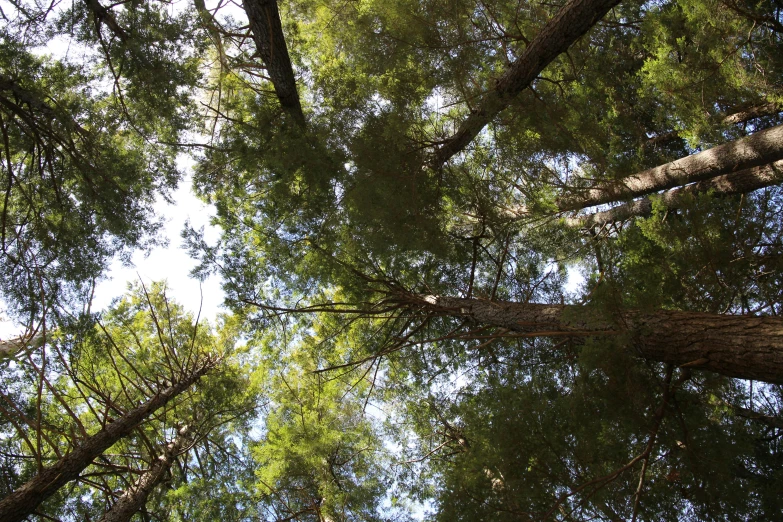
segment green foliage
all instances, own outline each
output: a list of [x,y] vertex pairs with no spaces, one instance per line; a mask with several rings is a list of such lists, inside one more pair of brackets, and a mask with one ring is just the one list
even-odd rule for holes
[[776,81],[768,81],[780,75],[782,62],[778,51],[779,35],[766,26],[743,14],[744,8],[740,2],[712,2],[693,1],[655,7],[656,16],[646,18],[643,27],[647,48],[652,51],[640,73],[645,80],[645,91],[658,98],[667,113],[677,118],[668,123],[697,146],[702,141],[709,143],[722,137],[714,129],[722,114],[729,114],[744,107],[778,99],[781,93]]
[[317,323],[308,325],[300,324],[290,330],[290,349],[281,352],[276,341],[262,357],[264,372],[256,375],[262,379],[267,400],[260,437],[251,447],[255,464],[255,488],[262,511],[268,519],[327,520],[390,520],[393,514],[381,512],[380,503],[388,485],[389,478],[384,469],[385,453],[375,421],[369,411],[376,408],[371,402],[373,391],[380,378],[364,368],[322,374],[314,373],[313,355],[354,348],[351,340],[341,340],[336,345],[321,335],[330,335],[329,326]]
[[[212,470],[221,465],[232,465],[233,439],[248,429],[247,422],[256,407],[257,390],[249,384],[248,369],[240,364],[236,348],[236,331],[228,321],[217,332],[205,324],[196,324],[192,316],[166,298],[164,285],[156,284],[148,290],[136,287],[98,320],[91,330],[61,329],[25,360],[4,367],[2,418],[6,443],[13,452],[6,455],[3,470],[9,492],[33,477],[41,466],[48,467],[114,420],[185,377],[210,360],[221,360],[220,365],[147,419],[85,470],[81,480],[58,492],[41,507],[43,514],[96,518],[113,503],[112,496],[129,487],[154,461],[181,426],[191,426],[192,452],[201,454],[197,457],[183,457],[171,482],[184,484],[194,495],[190,500],[191,509],[199,509],[198,491],[204,499],[205,483],[215,479]],[[149,509],[163,513],[177,511],[176,492],[171,500],[160,489],[149,501]],[[214,454],[216,446],[224,453]]]
[[93,78],[82,68],[51,60],[36,58],[8,37],[0,43],[0,129],[2,133],[2,181],[4,196],[1,209],[2,277],[0,281],[5,298],[14,305],[14,313],[27,322],[33,322],[56,303],[66,304],[89,293],[91,282],[100,275],[113,256],[119,254],[130,255],[131,249],[153,245],[159,225],[151,210],[156,194],[165,194],[175,186],[179,176],[174,164],[174,152],[168,148],[153,146],[125,124],[120,109],[107,97],[94,92]]
[[[0,39],[1,218],[0,288],[16,316],[48,328],[47,344],[4,363],[0,409],[0,487],[9,492],[114,417],[149,397],[204,357],[224,357],[221,365],[92,465],[84,479],[46,504],[45,512],[66,519],[95,519],[150,461],[183,422],[199,426],[191,447],[147,504],[145,518],[174,520],[403,520],[429,504],[441,520],[771,520],[780,518],[780,390],[641,361],[629,349],[632,334],[567,338],[560,332],[514,332],[468,321],[465,310],[429,308],[421,294],[529,303],[581,303],[563,317],[564,324],[589,326],[618,319],[628,309],[780,315],[781,203],[778,188],[734,198],[694,197],[675,211],[655,202],[653,216],[591,231],[567,230],[557,213],[557,199],[781,122],[773,108],[783,100],[780,2],[696,0],[621,3],[549,66],[444,167],[433,168],[431,157],[477,109],[560,6],[541,2],[442,0],[292,0],[278,5],[305,119],[303,126],[282,109],[246,23],[198,0],[192,9],[161,2],[101,4],[92,0],[50,10],[33,3],[12,3]],[[200,198],[215,205],[220,240],[210,245],[196,229],[183,232],[189,251],[201,261],[195,275],[220,274],[232,313],[213,330],[165,299],[165,288],[135,289],[92,324],[88,318],[63,319],[84,301],[111,258],[155,243],[154,199],[177,185],[176,153],[187,151],[195,158],[194,185]],[[47,39],[68,41],[83,55],[77,62],[37,55]],[[568,266],[588,275],[584,289],[566,288]],[[768,113],[727,124],[726,116],[761,107]],[[742,418],[741,404],[765,415]]]
[[[547,516],[555,520],[631,519],[642,461],[626,466],[645,449],[662,403],[663,379],[657,368],[646,367],[616,349],[618,344],[589,342],[579,350],[578,363],[565,359],[532,369],[508,359],[475,375],[471,386],[424,405],[415,428],[420,438],[414,452],[429,456],[428,466],[437,503],[435,520],[539,520]],[[761,486],[766,480],[780,480],[764,466],[771,454],[755,453],[762,446],[779,460],[777,445],[766,440],[760,427],[729,416],[701,398],[708,394],[743,396],[740,390],[713,378],[686,380],[682,374],[670,391],[645,475],[644,490],[637,512],[639,520],[686,520],[761,519],[779,514],[776,495]],[[751,470],[766,470],[755,475]]]
[[781,195],[776,187],[742,197],[718,199],[705,195],[693,199],[680,210],[670,211],[654,204],[655,212],[650,218],[638,221],[621,233],[617,240],[602,247],[616,285],[624,287],[623,305],[636,307],[685,309],[723,313],[778,313],[780,306],[778,294],[771,288],[777,286],[780,273],[779,200]]

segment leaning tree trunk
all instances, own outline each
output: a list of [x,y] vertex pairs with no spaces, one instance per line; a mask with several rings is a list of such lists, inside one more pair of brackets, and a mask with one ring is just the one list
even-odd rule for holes
[[305,127],[305,120],[297,90],[295,78],[290,58],[282,29],[282,25],[276,0],[243,0],[243,6],[248,18],[255,45],[274,87],[277,96],[284,110],[290,114],[299,126]]
[[579,305],[554,305],[505,302],[438,296],[416,296],[401,299],[426,311],[468,318],[474,321],[536,336],[596,336],[625,334],[629,336],[631,347],[635,354],[646,359],[712,371],[726,376],[783,384],[783,317],[758,317],[661,310],[652,312],[626,311],[616,314],[613,321],[593,316],[587,308]]
[[430,167],[438,169],[453,156],[463,150],[499,112],[506,108],[516,96],[530,85],[543,69],[581,37],[613,7],[619,4],[620,0],[569,0],[541,30],[530,43],[521,55],[497,81],[494,88],[485,94],[479,106],[464,120],[455,134],[444,141],[435,151],[430,161]]
[[[721,197],[747,193],[781,183],[783,179],[783,160],[771,164],[752,168],[702,181],[680,188],[670,190],[660,194],[660,204],[667,209],[675,209],[682,205],[687,196],[708,193]],[[606,211],[566,219],[566,223],[569,227],[590,229],[614,222],[621,221],[634,217],[648,217],[652,212],[653,205],[651,197],[645,197],[638,200],[623,204]]]
[[158,457],[147,471],[143,473],[137,481],[121,495],[117,502],[102,517],[98,522],[128,522],[144,505],[149,495],[166,476],[188,439],[189,427],[186,426],[179,430],[176,438],[164,448],[163,453]]
[[39,505],[67,483],[79,477],[80,473],[108,448],[125,436],[154,412],[165,405],[196,382],[214,366],[214,362],[209,362],[191,373],[175,384],[158,392],[155,396],[108,424],[102,429],[87,439],[73,451],[59,460],[52,466],[43,470],[0,502],[0,522],[19,522],[34,512]]
[[[750,120],[766,116],[774,116],[783,112],[783,105],[773,102],[748,107],[723,117],[721,121],[724,125],[735,125],[748,122]],[[666,133],[655,136],[647,140],[641,147],[652,147],[657,146],[681,139],[681,134],[677,131],[671,131]]]
[[775,102],[771,102],[763,104],[749,107],[743,110],[738,111],[723,118],[722,122],[726,125],[744,123],[756,118],[776,115],[783,112],[783,105]]
[[618,180],[606,181],[576,194],[559,198],[557,202],[558,211],[578,210],[601,204],[631,199],[649,194],[757,166],[768,164],[783,159],[783,124],[754,134],[660,166],[652,168]]

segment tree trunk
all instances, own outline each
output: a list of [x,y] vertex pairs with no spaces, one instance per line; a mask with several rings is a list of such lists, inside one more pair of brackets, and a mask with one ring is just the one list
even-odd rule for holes
[[137,480],[135,484],[123,493],[115,504],[102,517],[98,522],[128,522],[144,505],[149,495],[166,476],[169,470],[188,439],[189,428],[187,426],[179,430],[176,438],[164,448],[163,452],[154,462],[149,469]]
[[783,417],[768,415],[746,408],[737,405],[727,404],[736,416],[755,421],[765,425],[770,428],[775,428],[783,430]]
[[[783,105],[771,102],[756,106],[747,107],[724,117],[721,121],[724,125],[734,125],[744,123],[757,118],[776,115],[783,112]],[[651,138],[641,146],[645,148],[658,146],[681,138],[679,131],[671,131]]]
[[6,341],[0,340],[0,362],[5,360],[16,359],[20,354],[21,351],[23,355],[41,347],[45,340],[45,336],[39,332],[29,337],[20,336]]
[[603,182],[594,187],[570,196],[561,197],[557,202],[558,209],[562,211],[577,210],[601,204],[629,199],[753,167],[770,163],[783,159],[783,124],[754,134],[672,162],[637,173],[623,179]]
[[528,87],[544,68],[582,36],[613,7],[621,0],[569,0],[532,40],[523,53],[497,81],[494,89],[485,94],[478,108],[465,119],[457,132],[438,147],[430,160],[430,167],[438,169],[453,156],[463,150],[498,113],[508,106],[515,96]]
[[[747,193],[783,182],[783,160],[770,164],[716,177],[662,193],[659,197],[664,207],[668,209],[673,209],[679,207],[687,195],[703,194],[709,192],[718,197]],[[652,201],[649,196],[641,199],[618,206],[606,211],[566,219],[566,223],[569,227],[590,229],[610,223],[624,220],[634,217],[642,217],[649,216],[652,212]]]
[[250,27],[256,47],[274,87],[277,96],[284,110],[289,113],[300,127],[305,127],[305,120],[297,90],[295,78],[290,58],[288,53],[276,0],[243,0],[243,5],[249,20]]
[[128,40],[128,36],[124,29],[119,25],[114,17],[106,8],[102,6],[98,0],[84,0],[84,2],[87,7],[92,13],[95,19],[96,31],[98,32],[98,36],[100,39],[100,24],[105,23],[115,36],[117,36],[122,42],[126,42]]
[[177,383],[161,391],[153,397],[125,414],[120,418],[109,423],[104,428],[87,439],[77,448],[50,467],[45,469],[0,502],[0,520],[4,522],[19,522],[34,512],[38,506],[68,482],[79,477],[80,473],[96,458],[120,439],[127,435],[150,415],[196,382],[214,366],[214,362],[210,362],[197,369]]
[[773,102],[769,102],[761,105],[750,107],[727,116],[721,121],[725,124],[735,124],[744,123],[752,119],[779,114],[783,109],[783,105]]
[[433,312],[468,318],[474,321],[536,336],[578,336],[587,337],[607,335],[630,334],[630,347],[636,355],[646,359],[673,364],[677,366],[704,369],[730,377],[758,380],[783,385],[783,318],[724,315],[704,313],[661,310],[653,312],[625,311],[615,315],[615,320],[594,317],[587,308],[577,305],[553,305],[504,302],[437,296],[417,296],[412,299],[414,305]]

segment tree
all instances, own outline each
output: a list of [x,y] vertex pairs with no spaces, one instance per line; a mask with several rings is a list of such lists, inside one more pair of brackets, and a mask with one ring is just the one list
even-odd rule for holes
[[[356,10],[293,5],[279,8],[293,65],[301,73],[299,87],[310,133],[334,152],[303,161],[289,151],[307,149],[274,123],[275,107],[258,103],[257,92],[237,98],[219,150],[205,153],[197,180],[201,193],[216,203],[224,240],[208,247],[192,232],[190,245],[203,253],[203,271],[216,269],[224,276],[231,305],[249,322],[268,326],[285,313],[333,313],[345,318],[328,335],[347,340],[364,320],[363,341],[321,363],[334,372],[385,363],[388,391],[411,408],[437,385],[424,385],[441,375],[469,374],[467,387],[480,378],[472,367],[500,368],[516,351],[497,348],[527,335],[557,332],[556,340],[539,339],[541,359],[552,370],[559,346],[573,346],[572,357],[588,356],[584,343],[571,341],[575,328],[590,345],[610,346],[624,354],[640,339],[655,343],[655,319],[702,318],[727,326],[732,319],[717,314],[776,310],[778,299],[773,296],[780,242],[776,232],[776,189],[718,201],[698,192],[728,180],[745,180],[763,169],[734,175],[734,169],[764,167],[779,159],[773,154],[739,166],[735,157],[702,175],[713,183],[683,188],[695,178],[681,177],[670,185],[684,195],[670,213],[652,197],[650,216],[591,237],[566,230],[551,217],[564,209],[558,203],[593,187],[613,187],[628,174],[683,161],[698,162],[712,146],[727,148],[777,132],[778,112],[743,110],[778,103],[779,81],[766,82],[753,70],[779,71],[779,36],[719,3],[697,2],[638,6],[620,5],[521,88],[484,121],[482,103],[494,104],[496,88],[531,49],[538,29],[557,14],[535,5],[523,13],[504,3],[451,6],[441,15],[435,2],[417,2],[385,7],[373,3]],[[660,450],[647,418],[635,417],[633,429],[606,428],[610,434],[630,433],[645,444],[626,449],[612,464],[549,490],[558,492],[538,514],[545,514],[560,494],[622,469],[623,488],[608,489],[606,507],[597,504],[582,513],[557,512],[559,518],[677,517],[676,510],[647,508],[643,498],[674,494],[662,485],[636,493],[639,468]],[[493,313],[479,321],[458,308],[395,302],[395,291],[415,295],[458,296],[472,304],[537,302],[559,318],[522,333]],[[429,410],[427,429],[447,434],[413,458],[441,470],[461,455],[461,437]],[[588,275],[587,306],[563,306],[562,265],[578,258]],[[430,162],[466,122],[480,122],[443,162]],[[673,414],[660,395],[643,404],[661,412],[659,427],[664,433]],[[488,485],[486,471],[477,466],[449,476]],[[446,517],[463,513],[458,492],[440,505]],[[645,361],[660,383],[666,375],[658,353]],[[505,210],[523,205],[529,213],[509,224]],[[640,510],[613,502],[627,493],[640,499]],[[594,339],[594,329],[621,331],[614,339]],[[777,324],[775,318],[741,317],[737,322]],[[717,394],[734,403],[742,396],[722,388]],[[702,354],[677,360],[677,364],[704,363]],[[495,438],[487,443],[489,450],[514,446]],[[559,435],[568,442],[571,417],[566,417]],[[631,193],[609,196],[607,202],[626,203]],[[606,448],[582,433],[586,448]],[[508,495],[523,506],[524,488]],[[547,396],[530,398],[545,411]],[[777,184],[775,177],[759,183],[758,188]],[[632,390],[614,391],[631,402]],[[520,370],[516,379],[523,384],[530,375]],[[676,448],[676,438],[665,436],[667,447]],[[461,426],[453,419],[442,415],[455,431]],[[510,384],[507,394],[523,392]],[[746,503],[737,512],[754,512]],[[779,383],[779,373],[765,378]],[[674,192],[658,199],[671,202]],[[428,485],[418,486],[426,499]],[[407,444],[403,429],[398,443]],[[611,420],[611,407],[601,413]]]
[[[778,449],[764,440],[771,434],[763,425],[746,421],[700,399],[705,392],[727,394],[738,393],[715,380],[687,376],[687,371],[659,372],[633,362],[633,357],[588,343],[578,358],[547,358],[546,366],[529,365],[535,358],[517,357],[501,343],[495,344],[501,362],[487,364],[484,371],[476,372],[474,384],[458,393],[443,392],[420,408],[416,430],[421,439],[411,451],[413,459],[441,446],[430,460],[429,479],[434,483],[437,513],[433,518],[440,520],[633,520],[719,520],[726,517],[776,517],[781,505],[766,484],[780,481],[775,465],[780,457]],[[462,446],[450,441],[445,436],[444,422],[461,434]],[[521,340],[530,352],[536,351],[529,341]]]
[[188,441],[189,426],[185,426],[177,430],[177,437],[164,447],[161,454],[147,471],[129,488],[123,493],[111,509],[106,512],[100,520],[102,522],[126,522],[143,507],[150,493],[165,477],[170,470],[175,460],[179,455]]
[[[2,287],[5,300],[14,304],[13,313],[31,327],[59,306],[81,305],[94,283],[115,255],[129,256],[132,250],[155,244],[155,234],[160,226],[151,208],[157,196],[165,198],[180,177],[174,161],[176,150],[170,146],[188,126],[188,96],[170,92],[195,82],[192,66],[183,55],[181,65],[172,65],[165,75],[150,82],[149,73],[156,67],[177,61],[170,56],[157,65],[155,53],[140,50],[148,44],[137,32],[120,30],[122,51],[134,56],[115,68],[115,49],[100,36],[101,27],[119,29],[117,19],[95,1],[74,6],[77,12],[88,6],[96,11],[95,27],[110,70],[92,69],[89,62],[77,63],[34,55],[27,46],[43,43],[34,39],[45,38],[36,27],[55,15],[35,5],[13,8],[17,16],[2,32],[0,68],[0,124],[2,155],[0,174],[4,195],[0,219]],[[49,23],[49,31],[77,33],[82,41],[95,38],[87,17],[62,13],[68,27],[56,27],[62,20]],[[105,87],[109,75],[116,89],[109,93]],[[119,73],[131,77],[126,85]],[[84,26],[74,27],[72,20],[79,20]]]
[[277,2],[273,1],[249,0],[243,3],[244,9],[248,17],[257,51],[261,57],[272,82],[279,101],[284,110],[290,113],[295,122],[301,126],[305,126],[305,119],[297,91],[295,79],[282,28]]
[[209,370],[216,363],[211,361],[198,367],[168,388],[162,389],[153,397],[119,418],[109,423],[101,430],[84,441],[78,448],[61,459],[54,465],[39,472],[34,478],[23,485],[0,502],[0,515],[9,520],[22,520],[36,509],[39,504],[44,501],[66,483],[77,478],[82,471],[97,457],[120,439],[127,435],[150,415],[163,406],[193,384]]
[[688,157],[623,178],[619,183],[606,183],[590,189],[580,195],[560,198],[557,207],[561,210],[576,210],[601,204],[645,195],[659,191],[701,181],[734,172],[772,163],[778,161],[783,153],[783,149],[780,144],[783,137],[783,127],[779,126],[764,130],[737,141],[724,144]]
[[[687,202],[689,196],[708,193],[714,197],[724,197],[734,195],[744,194],[780,183],[780,174],[783,167],[783,161],[777,161],[767,165],[742,170],[729,174],[718,176],[664,192],[656,197],[660,205],[668,209],[675,209]],[[653,201],[649,196],[640,199],[614,207],[609,210],[566,219],[569,226],[592,228],[605,225],[635,217],[647,217],[653,213]]]
[[[152,452],[150,469],[143,471],[134,492],[111,503],[113,516],[132,516],[166,474],[185,441],[182,437],[164,451],[165,458],[157,461],[153,441],[165,437],[166,427],[177,419],[188,419],[191,444],[199,444],[220,427],[246,417],[253,408],[252,389],[242,389],[243,375],[225,358],[233,349],[233,335],[226,328],[220,336],[212,334],[208,326],[200,326],[176,304],[167,302],[163,286],[155,285],[149,293],[141,287],[118,304],[93,328],[65,329],[56,340],[44,344],[20,361],[30,378],[8,386],[3,395],[4,420],[12,422],[22,445],[16,451],[22,471],[31,478],[14,487],[0,503],[5,519],[20,520],[35,512],[40,504],[44,511],[90,510],[102,486],[110,496],[124,473],[134,473],[144,460],[125,456]],[[81,494],[82,502],[91,499],[86,508],[59,497],[64,485],[72,481],[81,482],[99,490]],[[116,455],[106,454],[110,447],[119,448]]]
[[[388,460],[383,449],[379,423],[372,413],[371,397],[381,378],[361,368],[335,375],[317,373],[312,355],[319,353],[328,359],[335,352],[352,349],[344,340],[333,341],[328,336],[336,318],[327,316],[322,321],[300,318],[281,324],[271,332],[265,332],[254,340],[261,362],[270,378],[264,384],[267,401],[264,407],[263,433],[251,446],[255,467],[255,479],[261,517],[268,520],[291,520],[314,521],[389,520],[398,510],[393,506],[382,508],[381,503],[389,485]],[[275,345],[280,334],[295,338],[288,350],[280,351]]]
[[579,308],[567,305],[498,302],[443,296],[411,296],[411,306],[438,313],[442,313],[532,336],[558,336],[629,335],[630,352],[644,358],[675,365],[681,368],[707,369],[727,376],[783,384],[783,368],[780,363],[783,352],[780,335],[783,330],[783,323],[775,317],[736,316],[661,310],[652,312],[619,310],[613,320],[607,320]]
[[[778,381],[783,243],[778,168],[783,78],[779,5],[743,1],[701,0],[625,3],[608,0],[572,0],[557,4],[495,0],[246,1],[229,16],[225,5],[194,0],[195,9],[173,10],[166,2],[102,4],[91,0],[59,10],[16,2],[7,16],[9,59],[38,65],[2,73],[11,160],[6,207],[27,260],[7,284],[33,335],[38,320],[44,348],[27,345],[3,369],[21,376],[4,384],[4,473],[9,491],[66,455],[96,427],[131,410],[191,358],[175,348],[200,337],[188,319],[167,330],[140,315],[139,303],[120,306],[113,316],[128,326],[113,333],[155,362],[121,362],[123,350],[61,349],[55,367],[45,355],[66,318],[113,253],[134,245],[135,221],[94,203],[111,191],[111,182],[82,197],[94,170],[138,188],[117,170],[119,157],[134,156],[128,171],[153,180],[121,202],[146,201],[155,191],[156,159],[169,166],[176,150],[194,154],[196,192],[216,207],[220,239],[210,244],[194,229],[184,234],[203,274],[220,273],[233,315],[230,337],[248,345],[229,372],[210,372],[192,392],[119,441],[123,454],[105,454],[41,510],[90,520],[113,506],[149,469],[177,426],[194,425],[201,404],[217,425],[172,467],[170,489],[160,482],[143,507],[153,517],[295,520],[404,518],[409,500],[433,501],[441,518],[610,519],[779,518],[780,506],[764,482],[778,482],[780,388],[731,376]],[[37,58],[30,49],[53,35],[84,47],[89,63]],[[257,387],[269,401],[261,418],[249,423],[237,412],[253,409],[240,389]],[[91,363],[93,386],[82,385],[68,356]],[[593,216],[560,217],[595,204],[612,204]],[[586,282],[577,290],[566,285],[568,271],[581,270]],[[69,271],[65,239],[83,255]],[[24,192],[15,193],[17,172],[30,174]],[[42,182],[40,206],[33,186],[63,172],[52,187]],[[31,230],[54,241],[22,241]],[[736,346],[746,346],[752,358],[736,360]],[[73,384],[46,383],[51,371]],[[251,387],[238,366],[254,371]],[[117,228],[100,227],[104,213]]]
[[449,159],[467,146],[498,113],[509,104],[513,97],[528,87],[540,72],[556,57],[567,50],[577,39],[581,37],[619,1],[599,2],[573,1],[565,4],[527,46],[525,50],[504,75],[497,80],[494,89],[485,95],[481,103],[461,125],[458,131],[438,147],[431,164],[437,169]]

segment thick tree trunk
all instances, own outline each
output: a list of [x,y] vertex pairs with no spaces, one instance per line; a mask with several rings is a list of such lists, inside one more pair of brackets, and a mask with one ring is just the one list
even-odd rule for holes
[[418,296],[413,302],[425,310],[472,319],[477,322],[537,336],[591,336],[630,334],[631,349],[640,357],[681,366],[708,370],[725,376],[783,384],[783,318],[738,316],[664,310],[652,312],[626,311],[616,315],[614,320],[593,317],[588,309],[577,305],[555,305],[515,303],[437,296]]
[[[720,197],[747,193],[783,182],[783,160],[771,164],[752,168],[702,181],[680,188],[664,192],[659,197],[663,206],[668,209],[679,208],[686,196],[710,192],[715,196]],[[606,211],[566,219],[566,223],[569,227],[590,229],[610,223],[624,220],[634,217],[642,217],[649,216],[652,212],[652,201],[649,196],[641,199],[618,206]]]
[[528,87],[544,68],[582,36],[613,7],[621,0],[569,0],[533,39],[523,53],[497,82],[494,89],[485,94],[479,107],[469,115],[461,125],[458,131],[437,148],[430,161],[430,167],[438,169],[453,156],[464,149],[498,113],[508,106],[515,96]]
[[37,333],[29,337],[22,336],[4,341],[0,339],[0,362],[10,359],[16,359],[20,352],[24,354],[36,349],[43,345],[45,337],[42,333]]
[[630,199],[749,168],[771,163],[783,159],[783,124],[681,159],[637,173],[623,179],[603,182],[594,187],[573,195],[560,198],[556,203],[560,211],[578,210],[601,204]]
[[77,478],[84,469],[96,458],[120,439],[127,435],[150,415],[170,401],[197,381],[213,367],[214,363],[204,365],[173,385],[161,391],[155,396],[108,424],[104,428],[87,439],[77,448],[50,467],[43,470],[39,474],[5,498],[0,503],[0,522],[16,522],[21,521],[34,512],[39,505],[67,483]]
[[292,65],[282,29],[282,25],[276,0],[243,0],[243,5],[249,20],[250,27],[257,50],[266,67],[267,73],[272,81],[276,94],[284,110],[290,114],[299,126],[305,127],[305,119],[301,106]]
[[177,437],[165,447],[163,452],[153,463],[150,468],[136,481],[134,485],[124,492],[110,510],[108,510],[98,522],[128,522],[144,505],[149,495],[166,476],[173,463],[189,439],[188,434],[189,430],[187,426],[179,430]]

